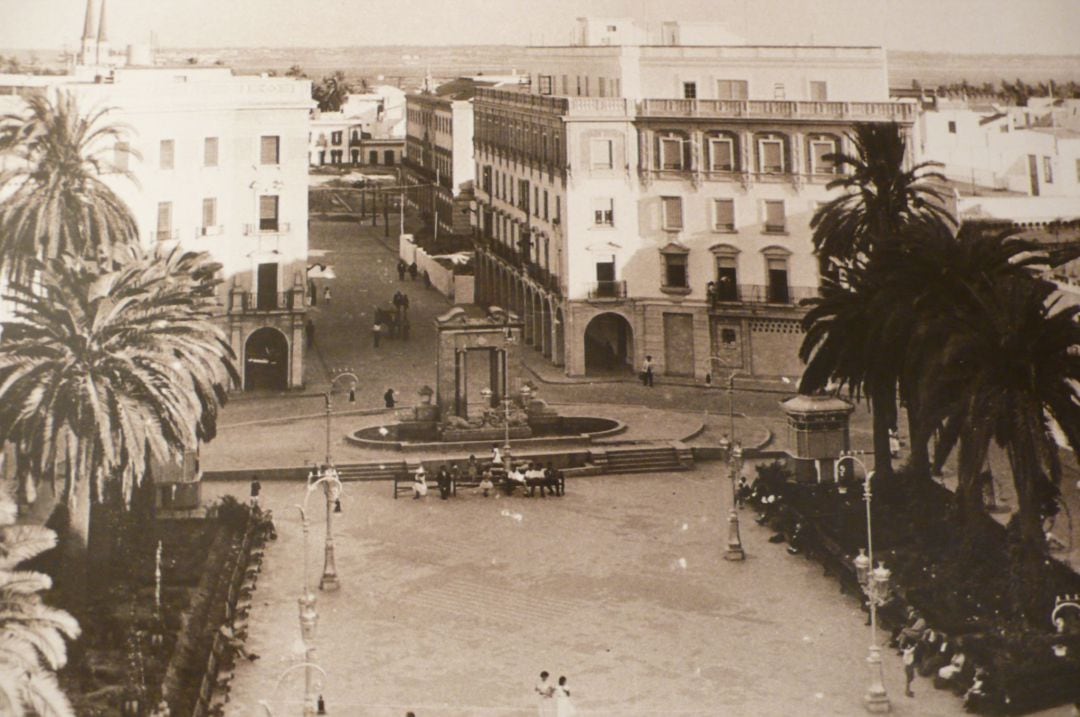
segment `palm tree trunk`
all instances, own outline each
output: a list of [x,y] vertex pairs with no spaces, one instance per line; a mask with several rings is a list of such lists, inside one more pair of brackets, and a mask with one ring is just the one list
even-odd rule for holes
[[873,425],[874,469],[876,477],[888,479],[893,476],[889,435],[889,430],[894,427],[896,411],[894,391],[878,388],[870,397]]
[[917,399],[909,398],[907,404],[908,431],[910,452],[906,466],[906,472],[909,478],[923,480],[929,479],[931,474],[931,466],[929,450],[929,444],[932,431],[921,410],[921,404]]
[[1014,518],[1019,529],[1019,543],[1013,553],[1010,568],[1010,590],[1014,607],[1030,625],[1037,626],[1043,623],[1045,616],[1039,609],[1040,597],[1046,589],[1044,582],[1047,576],[1042,567],[1047,558],[1048,553],[1042,518],[1036,494],[1035,481],[1040,479],[1040,465],[1034,451],[1022,438],[1009,446],[1007,451],[1013,475],[1018,502],[1018,510]]
[[90,450],[85,441],[77,441],[75,450],[76,458],[74,465],[67,465],[64,498],[68,513],[68,528],[62,539],[62,561],[60,571],[61,592],[67,603],[66,607],[80,615],[86,605],[88,594],[88,554],[90,527],[91,489]]

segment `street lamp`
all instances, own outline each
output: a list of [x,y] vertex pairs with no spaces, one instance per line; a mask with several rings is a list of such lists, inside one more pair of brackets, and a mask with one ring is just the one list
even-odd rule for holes
[[349,402],[355,402],[355,387],[359,382],[358,378],[353,372],[346,371],[337,374],[331,381],[329,389],[324,393],[325,407],[325,438],[326,458],[325,462],[329,466],[333,465],[331,446],[331,423],[332,395],[335,387],[338,381],[343,378],[350,378],[352,381],[352,385],[349,390],[348,398]]
[[743,458],[741,444],[736,440],[732,446],[729,462],[732,491],[732,506],[729,514],[728,525],[728,538],[727,549],[724,556],[727,561],[740,561],[745,559],[745,552],[741,543],[738,518],[737,503],[737,479],[741,474]]
[[874,560],[872,539],[871,486],[874,471],[867,471],[865,464],[851,452],[842,452],[838,462],[848,460],[862,468],[864,475],[864,499],[866,503],[867,537],[867,550],[859,549],[859,554],[853,561],[858,581],[867,599],[870,618],[871,642],[867,659],[871,675],[871,681],[864,698],[864,704],[868,712],[881,713],[890,711],[891,705],[884,686],[882,661],[879,647],[877,643],[877,608],[887,602],[890,585],[891,572],[885,568],[883,562],[879,562],[877,568],[872,568]]
[[322,484],[326,502],[326,529],[324,545],[324,568],[319,585],[320,590],[332,591],[340,587],[337,575],[335,557],[332,527],[332,517],[335,512],[340,512],[340,498],[342,491],[342,484],[336,468],[332,466],[326,466],[323,470],[315,469],[308,475],[307,490],[305,496],[305,509],[307,499],[318,485]]
[[[512,404],[512,398],[508,396],[503,396],[501,400],[504,410],[504,443],[503,447],[504,465],[508,465],[508,461],[511,449],[509,437],[510,417],[510,412]],[[527,403],[532,394],[532,391],[527,385],[522,387],[520,391],[523,403]],[[485,388],[481,390],[481,394],[489,405],[494,394],[491,388]]]

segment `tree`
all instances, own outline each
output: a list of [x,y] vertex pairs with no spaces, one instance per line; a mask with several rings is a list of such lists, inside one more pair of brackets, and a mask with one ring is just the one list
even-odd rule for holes
[[313,98],[317,101],[319,110],[325,112],[334,112],[339,111],[352,90],[342,71],[337,71],[332,74],[324,77],[319,83],[313,85]]
[[138,241],[137,228],[129,208],[102,179],[102,175],[109,173],[133,178],[129,171],[117,167],[109,158],[126,131],[124,127],[103,122],[109,110],[104,109],[85,115],[80,114],[74,95],[60,92],[55,102],[43,96],[27,97],[28,114],[10,114],[0,117],[0,152],[16,158],[0,175],[0,196],[7,196],[0,203],[0,263],[17,275],[23,259],[54,257],[66,252],[100,261],[112,261],[125,256]]
[[73,538],[64,563],[72,571],[70,591],[76,598],[85,591],[85,551],[90,531],[90,503],[100,498],[105,480],[120,480],[126,497],[142,478],[151,457],[166,464],[215,435],[218,408],[225,402],[227,382],[239,380],[231,349],[223,332],[213,322],[215,273],[221,266],[208,263],[205,254],[183,253],[178,248],[167,255],[139,256],[120,269],[109,269],[71,255],[30,263],[37,283],[13,282],[8,298],[15,310],[15,318],[3,325],[4,342],[0,342],[0,434],[14,445],[20,467],[63,484],[60,492],[70,511]]
[[[819,209],[811,220],[815,250],[823,264],[831,266],[834,277],[837,266],[856,272],[879,269],[879,252],[900,239],[913,225],[921,223],[951,226],[953,221],[944,205],[944,196],[931,182],[945,178],[931,169],[935,163],[922,163],[905,170],[906,142],[902,131],[897,123],[859,123],[850,139],[857,152],[853,155],[840,152],[828,155],[842,174],[827,185],[828,190],[843,189],[843,193]],[[888,477],[892,472],[888,430],[895,425],[897,413],[896,399],[900,365],[891,351],[879,346],[861,348],[857,353],[866,364],[850,375],[862,377],[847,386],[854,396],[864,392],[874,415],[874,440],[875,468],[879,476]],[[806,391],[822,390],[829,382],[829,349],[803,379],[799,390]],[[807,363],[825,338],[820,330],[807,334],[799,353]],[[832,310],[827,306],[820,312],[810,312],[803,325],[811,327],[818,316],[827,317]],[[823,328],[835,323],[853,329],[837,316],[820,324]],[[832,303],[853,298],[833,292]],[[863,294],[865,301],[876,303],[874,297]]]
[[306,79],[307,75],[303,71],[300,65],[294,64],[286,71],[285,76],[295,78],[302,79]]
[[10,496],[0,494],[0,713],[14,717],[26,715],[48,715],[58,717],[74,717],[74,712],[52,673],[65,665],[67,657],[64,638],[74,640],[80,633],[79,625],[69,613],[48,606],[41,600],[40,593],[49,589],[52,583],[48,576],[37,572],[18,569],[19,564],[56,546],[56,534],[51,530],[37,525],[15,525],[16,507]]

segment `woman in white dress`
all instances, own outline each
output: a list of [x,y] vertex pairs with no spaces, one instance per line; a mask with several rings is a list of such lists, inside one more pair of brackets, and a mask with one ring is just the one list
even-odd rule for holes
[[567,680],[566,676],[560,676],[555,692],[556,717],[576,717],[576,710],[570,698],[570,692],[566,684]]

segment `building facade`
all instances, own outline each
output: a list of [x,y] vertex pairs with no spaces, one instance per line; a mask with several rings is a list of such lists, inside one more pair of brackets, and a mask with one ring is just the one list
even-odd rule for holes
[[371,92],[350,94],[338,112],[315,112],[312,117],[309,141],[309,163],[313,166],[336,165],[398,167],[403,159],[405,130],[404,115],[405,93],[398,88],[381,84]]
[[[237,356],[243,389],[284,389],[302,386],[307,248],[307,145],[309,112],[313,105],[309,80],[235,76],[228,68],[132,66],[79,66],[73,75],[49,77],[49,84],[36,90],[50,94],[71,93],[83,113],[107,107],[104,122],[120,126],[124,135],[111,147],[97,147],[117,171],[103,177],[132,210],[144,246],[207,251],[221,267],[219,319]],[[120,173],[124,169],[133,175],[134,181]]]
[[802,338],[800,300],[817,294],[820,267],[812,251],[810,220],[816,208],[835,195],[825,188],[839,170],[825,155],[850,149],[845,135],[855,122],[898,122],[909,133],[917,112],[915,103],[889,101],[883,49],[875,47],[667,46],[614,45],[529,48],[531,87],[525,91],[479,88],[475,103],[477,293],[480,301],[509,307],[525,318],[525,340],[571,375],[634,371],[651,355],[657,373],[703,380],[707,375],[793,376],[802,370],[796,353]]

